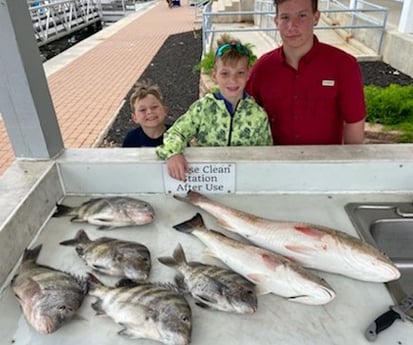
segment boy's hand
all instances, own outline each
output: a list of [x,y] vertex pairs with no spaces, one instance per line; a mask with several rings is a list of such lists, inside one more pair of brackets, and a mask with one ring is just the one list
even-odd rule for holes
[[186,175],[189,171],[188,164],[183,154],[177,154],[172,156],[167,160],[167,164],[168,172],[171,177],[184,182],[186,181]]

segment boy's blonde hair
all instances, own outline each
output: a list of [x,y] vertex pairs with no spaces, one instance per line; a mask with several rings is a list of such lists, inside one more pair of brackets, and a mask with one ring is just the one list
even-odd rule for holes
[[[235,38],[228,34],[222,34],[217,41],[217,48],[215,58],[215,63],[219,59],[226,65],[234,66],[241,59],[247,59],[249,66],[249,57],[251,53],[247,47],[243,45],[239,39]],[[222,55],[218,56],[217,53],[219,49],[223,46],[229,44],[234,46],[234,47],[238,45],[243,47],[243,49],[249,54],[242,53],[236,49],[230,49]]]
[[142,81],[144,82],[139,82],[135,84],[132,94],[130,97],[130,105],[132,113],[135,113],[135,104],[137,100],[139,100],[143,99],[149,95],[152,95],[158,99],[161,103],[163,106],[163,98],[158,85],[152,83],[148,81]]

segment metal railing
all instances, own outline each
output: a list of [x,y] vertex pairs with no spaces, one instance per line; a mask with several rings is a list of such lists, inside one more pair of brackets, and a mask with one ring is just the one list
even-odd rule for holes
[[[280,40],[278,36],[278,31],[274,24],[275,8],[272,1],[266,0],[255,0],[255,11],[217,12],[212,12],[212,2],[205,7],[203,13],[202,27],[203,31],[203,52],[206,53],[212,48],[212,41],[213,35],[217,33],[242,32],[261,32],[269,36],[272,40],[276,41]],[[388,13],[388,9],[362,0],[355,0],[355,8],[348,8],[337,1],[333,0],[328,0],[320,10],[322,18],[332,18],[331,22],[323,20],[313,29],[318,30],[335,30],[339,29],[346,30],[351,34],[358,30],[377,30],[379,35],[375,49],[372,48],[378,55],[381,50],[382,43],[386,25]],[[213,18],[217,18],[223,16],[238,16],[241,15],[249,15],[253,16],[254,26],[234,29],[228,28],[222,29],[214,28],[213,23]]]
[[60,1],[56,0],[28,0],[28,5],[38,46],[42,46],[69,34],[102,20],[102,12],[100,0],[64,0]]

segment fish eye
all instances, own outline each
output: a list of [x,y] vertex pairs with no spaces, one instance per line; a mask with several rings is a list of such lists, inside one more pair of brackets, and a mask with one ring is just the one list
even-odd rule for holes
[[247,290],[247,294],[252,295],[254,294],[254,291],[252,290]]
[[185,322],[189,322],[189,317],[186,315],[182,315],[181,318],[181,320]]

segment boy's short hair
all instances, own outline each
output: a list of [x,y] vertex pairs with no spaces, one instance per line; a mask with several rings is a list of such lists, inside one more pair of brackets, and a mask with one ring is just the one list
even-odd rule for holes
[[[318,11],[318,0],[310,0],[311,2],[313,14],[314,13]],[[276,10],[276,14],[278,11],[278,5],[288,0],[274,0],[274,5]]]
[[237,63],[241,59],[246,58],[249,65],[251,53],[248,47],[242,45],[239,39],[236,39],[228,35],[222,35],[217,41],[217,49],[215,53],[215,62],[219,59],[225,64],[233,65]]
[[148,81],[144,81],[136,83],[133,89],[132,94],[130,97],[130,107],[133,114],[135,111],[135,102],[144,98],[149,95],[153,95],[155,97],[163,104],[163,99],[159,86]]

